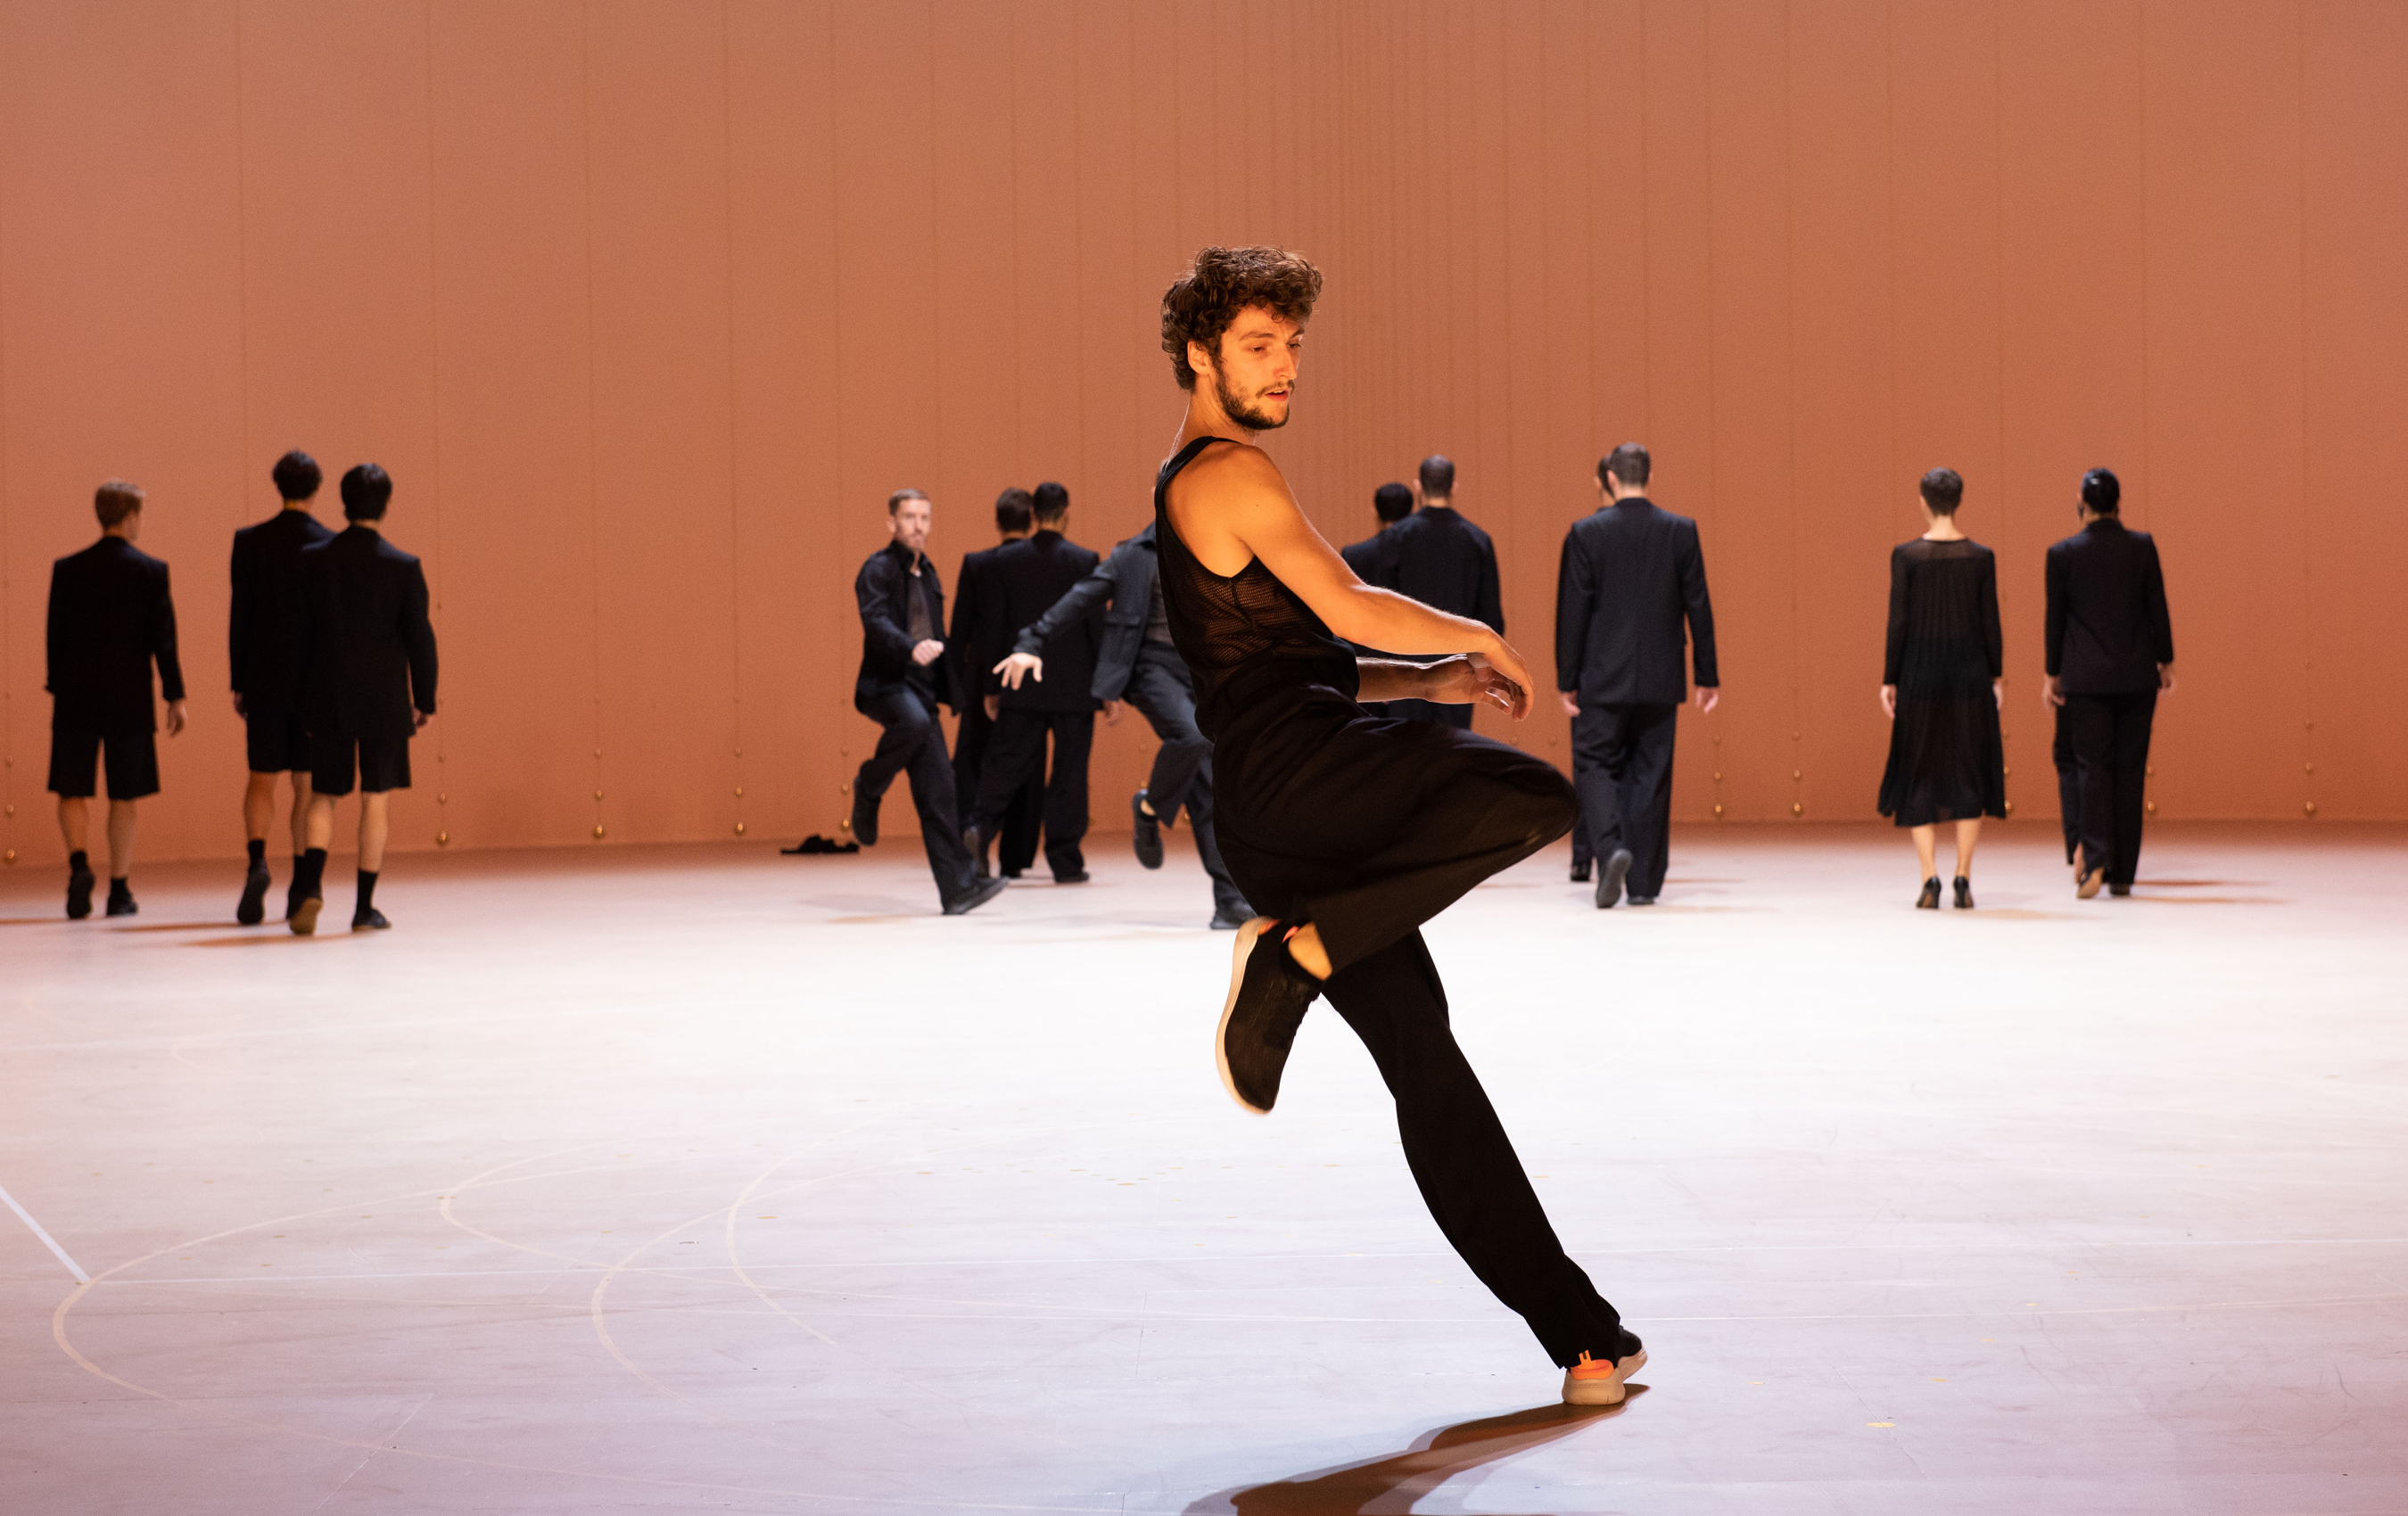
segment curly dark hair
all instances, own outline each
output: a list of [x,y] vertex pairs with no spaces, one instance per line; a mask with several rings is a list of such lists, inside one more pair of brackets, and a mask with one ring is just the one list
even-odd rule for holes
[[1323,274],[1300,254],[1265,245],[1229,249],[1215,246],[1199,250],[1191,267],[1166,291],[1162,307],[1162,347],[1171,359],[1175,378],[1182,390],[1193,390],[1197,376],[1186,358],[1187,344],[1193,340],[1217,354],[1219,341],[1241,309],[1259,306],[1299,324],[1308,320],[1322,289]]

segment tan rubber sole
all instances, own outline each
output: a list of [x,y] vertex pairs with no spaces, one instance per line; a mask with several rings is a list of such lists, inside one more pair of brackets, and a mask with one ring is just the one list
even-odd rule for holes
[[1268,1112],[1251,1104],[1237,1091],[1226,1059],[1226,1034],[1243,982],[1246,966],[1251,953],[1267,927],[1274,923],[1271,918],[1254,917],[1239,927],[1233,949],[1233,966],[1229,990],[1214,1035],[1214,1055],[1217,1073],[1225,1089],[1242,1110],[1255,1116],[1267,1116]]
[[312,897],[300,903],[289,919],[288,924],[293,934],[306,936],[314,935],[316,923],[323,905],[322,897]]
[[1627,1395],[1627,1380],[1647,1364],[1647,1354],[1643,1349],[1640,1352],[1618,1362],[1610,1377],[1577,1379],[1567,1369],[1562,1393],[1562,1399],[1565,1404],[1583,1406],[1613,1405],[1622,1403]]
[[2086,900],[2096,897],[2103,882],[2103,865],[2079,877],[2077,888],[2077,898]]

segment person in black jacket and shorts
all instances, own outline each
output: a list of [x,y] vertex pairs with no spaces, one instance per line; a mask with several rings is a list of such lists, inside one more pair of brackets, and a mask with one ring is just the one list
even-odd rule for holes
[[294,868],[285,908],[288,920],[297,904],[310,797],[310,751],[301,713],[301,553],[334,535],[312,516],[310,506],[322,482],[322,471],[309,454],[296,450],[280,456],[271,473],[282,505],[277,516],[235,533],[229,623],[229,664],[235,710],[245,722],[249,779],[243,804],[249,866],[236,918],[242,925],[259,924],[265,918],[265,900],[271,882],[265,847],[273,822],[276,781],[289,773],[294,795],[291,815]]

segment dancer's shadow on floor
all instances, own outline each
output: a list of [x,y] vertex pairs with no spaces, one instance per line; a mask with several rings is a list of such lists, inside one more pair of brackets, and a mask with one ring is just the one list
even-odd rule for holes
[[1371,1461],[1254,1486],[1220,1492],[1189,1505],[1185,1516],[1368,1516],[1373,1513],[1410,1512],[1417,1501],[1460,1473],[1543,1445],[1593,1423],[1617,1415],[1646,1390],[1644,1385],[1631,1384],[1622,1406],[1584,1408],[1553,1403],[1443,1427],[1417,1438],[1409,1450]]

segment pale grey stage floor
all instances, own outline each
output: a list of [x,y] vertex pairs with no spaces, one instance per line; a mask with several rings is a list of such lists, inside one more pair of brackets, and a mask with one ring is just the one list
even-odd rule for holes
[[1228,954],[1189,854],[1147,876],[1102,837],[1091,886],[1025,885],[967,920],[939,919],[914,844],[834,860],[723,847],[398,859],[381,892],[397,929],[371,938],[234,928],[227,867],[144,869],[138,919],[64,923],[51,874],[0,874],[0,1181],[92,1282],[0,1209],[0,1508],[12,1513],[600,1512],[1774,1512],[2354,1513],[2408,1511],[2408,828],[2159,827],[2134,898],[2076,903],[2042,825],[1995,827],[1973,914],[1915,912],[1904,841],[1885,828],[1684,831],[1661,907],[1596,912],[1556,849],[1476,893],[1430,928],[1461,1032],[1571,1251],[1650,1343],[1644,1391],[1609,1416],[1554,1409],[1558,1374],[1442,1245],[1412,1190],[1369,1059],[1334,1014],[1310,1017],[1275,1116],[1249,1119],[1220,1092],[1208,1049]]

